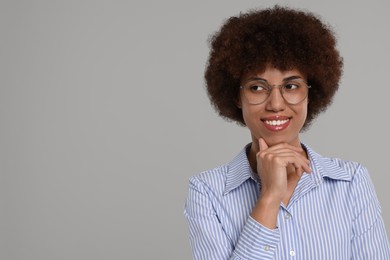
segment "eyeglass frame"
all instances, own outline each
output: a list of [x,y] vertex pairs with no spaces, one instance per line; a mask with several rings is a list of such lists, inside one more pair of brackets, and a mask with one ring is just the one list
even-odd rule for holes
[[[307,91],[306,95],[303,99],[296,103],[291,103],[286,100],[284,96],[284,94],[282,88],[292,81],[293,80],[289,80],[284,83],[278,85],[278,84],[271,85],[265,80],[260,79],[256,79],[257,82],[258,81],[264,82],[267,86],[267,97],[262,102],[258,103],[250,103],[253,105],[259,105],[263,103],[268,99],[271,94],[274,87],[277,87],[279,90],[284,101],[289,104],[292,105],[296,105],[300,103],[307,98],[309,91],[309,89],[312,87],[307,82],[301,79],[294,79],[295,81],[299,81],[303,83],[307,87]],[[253,86],[244,86],[240,85],[240,89],[244,89],[244,90],[249,88]],[[254,81],[256,81],[255,80],[251,80]]]

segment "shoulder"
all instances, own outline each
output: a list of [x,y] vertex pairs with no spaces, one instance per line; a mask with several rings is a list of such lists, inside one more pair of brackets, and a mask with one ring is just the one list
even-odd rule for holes
[[350,179],[350,184],[352,195],[354,195],[356,200],[358,197],[360,201],[364,197],[369,197],[374,200],[377,201],[374,185],[370,176],[368,169],[360,163],[353,161],[349,161],[338,158],[328,158],[328,160],[336,166],[340,168]]
[[336,167],[342,170],[345,174],[349,176],[353,182],[355,182],[362,179],[362,178],[365,179],[369,178],[369,174],[367,168],[360,163],[355,161],[346,160],[339,158],[328,157],[327,160]]
[[226,177],[229,167],[228,163],[214,168],[201,172],[190,177],[189,181],[192,188],[200,189],[205,190],[222,190],[225,186],[226,181]]
[[353,182],[361,178],[369,178],[367,168],[360,163],[355,161],[347,160],[335,157],[329,157],[323,156],[319,154],[314,151],[306,145],[305,146],[308,152],[310,158],[314,166],[321,176],[333,179],[338,180],[352,181]]
[[372,212],[376,211],[380,208],[378,199],[377,198],[374,186],[367,168],[360,163],[355,161],[346,160],[334,157],[325,157],[317,154],[309,148],[308,151],[313,161],[313,167],[315,167],[315,171],[322,182],[333,187],[338,187],[345,192],[352,201],[352,204],[356,210],[366,208],[370,205],[372,206]]
[[361,163],[354,161],[346,160],[339,158],[332,157],[328,157],[327,160],[334,165],[342,169],[346,172],[352,177],[357,176],[355,175],[360,174],[366,172],[367,170]]
[[216,192],[221,193],[229,191],[236,188],[240,185],[246,180],[252,176],[250,167],[249,162],[246,155],[246,150],[248,146],[247,144],[230,162],[200,173],[195,175],[190,178],[190,185],[202,187],[206,189],[208,188]]

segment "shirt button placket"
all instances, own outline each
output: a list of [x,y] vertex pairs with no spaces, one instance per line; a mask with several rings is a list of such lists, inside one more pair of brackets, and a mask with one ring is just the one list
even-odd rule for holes
[[[284,216],[285,219],[287,223],[291,223],[287,225],[289,225],[289,226],[293,224],[291,221],[292,221],[292,215],[287,211]],[[289,252],[290,257],[295,258],[296,254],[295,250],[292,247]],[[292,243],[293,243],[293,241],[289,241]],[[290,245],[293,246],[293,244]]]

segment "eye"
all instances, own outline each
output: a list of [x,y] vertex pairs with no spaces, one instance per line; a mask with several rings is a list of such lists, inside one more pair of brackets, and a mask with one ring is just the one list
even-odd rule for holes
[[253,85],[255,86],[250,86],[250,89],[253,91],[260,91],[264,89],[263,87],[258,85]]
[[291,82],[290,83],[286,83],[283,87],[285,90],[290,91],[296,90],[300,88],[300,84],[299,83]]
[[261,84],[254,84],[256,85],[249,86],[249,90],[252,92],[258,92],[256,93],[267,92],[268,90],[269,89],[265,86]]

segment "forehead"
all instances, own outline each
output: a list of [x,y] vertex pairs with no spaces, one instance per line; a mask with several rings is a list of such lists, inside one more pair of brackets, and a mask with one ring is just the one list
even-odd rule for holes
[[305,75],[297,69],[280,70],[280,69],[274,67],[268,66],[265,69],[261,70],[255,70],[251,72],[244,74],[241,80],[243,82],[258,79],[262,79],[271,82],[279,82],[292,77],[305,79]]

